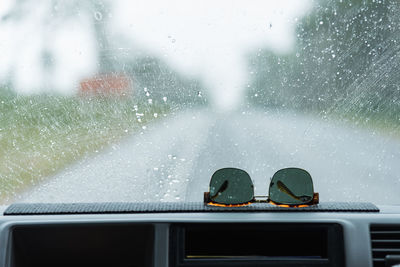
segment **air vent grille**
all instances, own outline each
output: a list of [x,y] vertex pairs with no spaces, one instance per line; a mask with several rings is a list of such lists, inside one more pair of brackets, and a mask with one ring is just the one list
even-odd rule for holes
[[400,255],[400,225],[372,225],[370,229],[373,264],[374,267],[385,267],[385,257],[388,255]]

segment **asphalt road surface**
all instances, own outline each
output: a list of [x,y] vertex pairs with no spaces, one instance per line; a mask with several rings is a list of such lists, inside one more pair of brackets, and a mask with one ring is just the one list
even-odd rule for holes
[[19,202],[91,202],[114,201],[202,201],[204,191],[208,190],[209,179],[215,170],[225,167],[235,167],[245,169],[255,182],[255,195],[266,195],[270,178],[278,170],[285,167],[300,167],[309,171],[313,177],[315,190],[320,193],[320,201],[369,201],[378,204],[400,204],[400,140],[377,134],[369,130],[356,128],[336,122],[321,121],[312,117],[289,114],[281,114],[257,111],[244,113],[238,112],[231,114],[217,114],[201,111],[174,115],[149,125],[140,133],[134,135],[102,152],[87,158],[67,168],[57,175],[36,186],[21,196]]

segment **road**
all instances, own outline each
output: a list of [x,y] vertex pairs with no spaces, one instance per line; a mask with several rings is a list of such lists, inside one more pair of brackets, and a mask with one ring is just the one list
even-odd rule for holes
[[216,169],[224,167],[235,167],[245,169],[254,180],[256,195],[266,195],[270,178],[278,170],[285,167],[300,167],[309,171],[313,177],[315,190],[319,192],[321,201],[370,201],[376,204],[400,204],[400,141],[365,130],[335,122],[321,121],[309,116],[256,111],[225,114],[216,114],[203,110],[174,115],[149,125],[141,132],[134,135],[102,152],[87,158],[73,165],[22,195],[18,202],[91,202],[114,201],[202,201],[203,192],[207,190],[210,177]]

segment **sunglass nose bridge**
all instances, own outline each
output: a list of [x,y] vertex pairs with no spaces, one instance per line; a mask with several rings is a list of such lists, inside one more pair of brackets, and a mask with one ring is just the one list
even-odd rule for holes
[[254,196],[254,202],[259,203],[268,203],[268,196]]

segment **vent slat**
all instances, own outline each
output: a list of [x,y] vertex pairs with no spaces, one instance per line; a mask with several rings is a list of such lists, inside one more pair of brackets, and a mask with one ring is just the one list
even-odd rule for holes
[[400,230],[396,231],[398,230],[394,231],[379,231],[375,230],[370,232],[372,234],[400,234]]
[[377,243],[398,243],[400,246],[400,240],[395,240],[385,239],[379,240],[373,239],[372,242]]
[[385,266],[385,257],[388,255],[400,255],[400,225],[378,225],[380,226],[375,225],[370,227],[370,233],[372,253],[373,266],[376,267],[381,266]]
[[400,252],[400,248],[373,248],[372,251],[375,252]]

